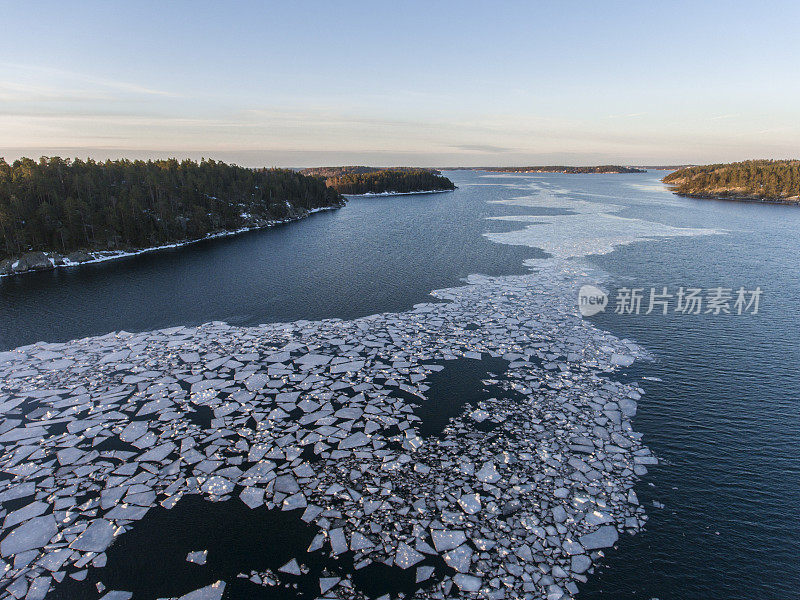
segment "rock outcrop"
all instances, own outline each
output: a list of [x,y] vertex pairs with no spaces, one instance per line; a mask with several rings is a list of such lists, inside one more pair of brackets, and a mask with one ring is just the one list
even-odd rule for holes
[[17,261],[12,264],[12,270],[16,273],[33,270],[46,270],[54,268],[54,264],[46,254],[42,252],[30,252],[25,254]]

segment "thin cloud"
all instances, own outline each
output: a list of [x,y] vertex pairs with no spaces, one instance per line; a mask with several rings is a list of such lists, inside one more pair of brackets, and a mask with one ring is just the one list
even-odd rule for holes
[[504,147],[492,145],[472,144],[462,144],[460,145],[454,145],[449,147],[469,152],[486,153],[505,153],[514,151],[514,148]]
[[645,112],[637,112],[639,113],[617,114],[607,115],[607,119],[620,119],[637,118],[642,117],[648,114]]
[[2,62],[0,68],[27,74],[36,73],[52,78],[58,78],[80,82],[102,88],[141,95],[146,95],[166,97],[176,97],[180,95],[168,91],[155,89],[126,81],[97,77],[78,72],[36,65]]

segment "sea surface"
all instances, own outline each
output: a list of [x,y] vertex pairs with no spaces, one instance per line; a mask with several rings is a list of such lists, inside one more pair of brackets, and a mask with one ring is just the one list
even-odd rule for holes
[[[797,207],[686,199],[670,194],[659,181],[664,172],[626,175],[497,174],[459,171],[445,173],[460,187],[454,193],[352,199],[344,209],[316,214],[298,223],[94,265],[0,279],[0,350],[40,341],[62,341],[119,330],[138,331],[218,320],[238,325],[335,317],[348,319],[380,312],[404,310],[430,299],[430,290],[455,286],[469,274],[501,275],[523,273],[548,255],[606,272],[597,284],[610,293],[607,311],[588,318],[597,326],[643,345],[653,356],[653,362],[636,362],[623,376],[646,389],[633,425],[661,461],[636,487],[651,517],[643,533],[624,537],[582,589],[578,598],[800,599],[800,342],[800,274],[795,261],[800,252],[800,211]],[[758,314],[681,314],[674,311],[646,313],[651,288],[664,289],[673,294],[680,288],[763,290]],[[618,288],[643,289],[641,314],[614,314]]]

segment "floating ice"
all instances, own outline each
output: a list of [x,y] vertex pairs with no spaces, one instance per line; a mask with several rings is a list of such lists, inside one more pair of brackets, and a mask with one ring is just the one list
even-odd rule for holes
[[[460,592],[539,598],[571,595],[599,549],[617,542],[618,532],[639,530],[646,516],[631,489],[638,475],[657,462],[630,425],[642,390],[609,377],[622,363],[615,355],[641,359],[642,351],[594,328],[578,315],[573,299],[586,277],[580,270],[557,260],[538,264],[536,274],[498,278],[472,275],[463,287],[433,292],[442,303],[423,304],[406,313],[377,315],[352,321],[308,321],[240,328],[218,323],[133,334],[122,333],[59,344],[42,344],[0,355],[0,469],[9,476],[0,482],[0,502],[16,501],[4,516],[0,553],[15,563],[2,574],[4,591],[21,598],[67,578],[88,583],[88,569],[103,569],[106,548],[158,505],[170,510],[186,494],[200,494],[212,502],[230,500],[256,510],[296,510],[316,532],[308,551],[351,557],[357,571],[377,562],[414,572],[420,598],[444,598],[455,584]],[[454,416],[437,436],[421,436],[416,403],[428,403],[433,377],[449,359],[504,357],[508,369],[484,380],[494,395]],[[309,571],[296,556],[282,571],[241,574],[256,585],[282,585]],[[349,573],[320,574],[322,595],[353,596],[357,580]],[[195,600],[221,598],[223,581],[183,596]],[[437,572],[427,560],[450,566],[456,575]],[[49,367],[64,356],[75,362],[58,371]],[[199,564],[203,551],[194,551],[186,559]],[[480,423],[492,419],[491,437]]]
[[497,470],[496,466],[490,462],[486,462],[476,474],[478,480],[484,483],[495,483],[499,481],[501,477]]
[[447,565],[462,573],[468,572],[470,567],[473,551],[466,543],[444,554],[444,559]]
[[259,507],[264,503],[265,490],[254,487],[247,487],[241,492],[240,497],[245,504],[252,509]]
[[58,531],[55,519],[52,515],[35,517],[27,521],[6,535],[0,543],[0,552],[4,557],[10,556],[34,549],[40,548],[49,542],[52,537],[56,535]]
[[180,597],[178,600],[221,600],[223,594],[226,586],[225,581],[218,581],[215,583],[191,592]]
[[466,494],[461,496],[458,501],[459,506],[463,509],[465,513],[470,515],[478,513],[481,509],[480,494]]
[[342,579],[338,577],[323,577],[319,579],[320,591],[323,595],[324,594],[336,586]]
[[407,569],[423,561],[425,557],[405,543],[401,542],[398,547],[394,560],[395,564],[403,569]]
[[110,545],[114,538],[116,527],[112,522],[103,519],[99,519],[92,522],[87,529],[70,544],[70,547],[77,550],[93,552],[102,552]]
[[102,596],[99,600],[131,600],[133,596],[132,592],[122,591],[109,591]]
[[461,573],[454,575],[453,580],[460,590],[468,592],[476,592],[480,590],[482,585],[482,579],[478,577]]
[[201,487],[202,490],[210,494],[219,495],[230,493],[234,488],[234,484],[229,480],[220,476],[212,476],[205,481]]
[[49,509],[50,505],[44,502],[35,501],[21,508],[7,514],[3,524],[3,529],[9,529],[14,526],[27,520],[41,515]]
[[580,537],[579,541],[584,548],[588,550],[611,547],[616,543],[619,538],[618,532],[614,526],[608,525],[599,528],[597,531]]
[[524,229],[510,232],[494,232],[484,234],[488,239],[500,243],[540,248],[557,259],[563,259],[610,253],[617,247],[640,241],[666,237],[694,236],[721,233],[718,229],[680,228],[656,222],[634,218],[622,217],[618,215],[625,207],[617,204],[574,199],[565,194],[552,191],[536,181],[529,181],[529,194],[501,202],[507,205],[568,210],[572,214],[562,215],[534,216],[527,215],[492,217],[497,220],[533,223]]
[[342,528],[330,530],[329,535],[332,552],[334,554],[341,554],[348,551],[348,545]]
[[434,530],[431,534],[434,546],[437,552],[443,552],[457,547],[466,542],[466,534],[462,531],[456,531]]
[[200,565],[206,564],[208,550],[201,550],[199,551],[193,551],[188,553],[186,557],[186,561]]
[[279,568],[278,571],[289,574],[294,575],[300,575],[301,571],[296,559],[291,559],[291,560]]

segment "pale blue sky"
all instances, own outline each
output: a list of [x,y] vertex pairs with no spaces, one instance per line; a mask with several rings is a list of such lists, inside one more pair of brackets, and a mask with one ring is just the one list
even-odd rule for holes
[[0,156],[53,154],[96,157],[207,156],[249,165],[381,164],[466,165],[704,162],[800,155],[800,4],[793,2],[624,2],[212,2],[0,2],[4,32],[0,36]]

